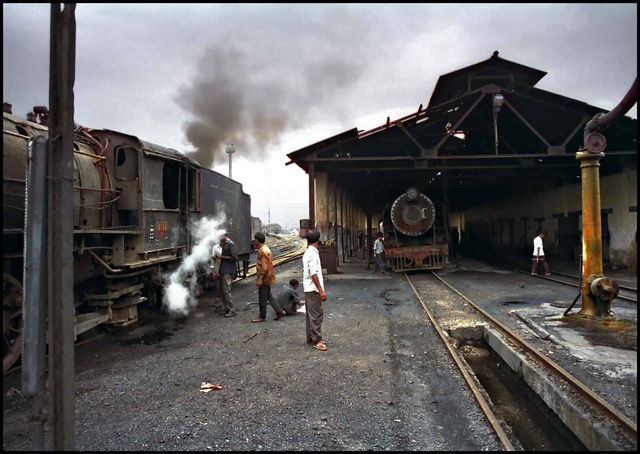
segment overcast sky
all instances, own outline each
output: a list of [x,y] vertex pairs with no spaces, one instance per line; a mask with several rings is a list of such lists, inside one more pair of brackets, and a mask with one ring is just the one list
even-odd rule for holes
[[[76,8],[77,35],[75,93],[75,122],[87,127],[123,131],[148,141],[185,152],[202,164],[228,176],[230,167],[224,144],[233,143],[232,175],[252,198],[252,215],[289,227],[308,215],[308,175],[294,165],[286,166],[286,154],[351,128],[370,129],[416,111],[420,104],[427,105],[439,76],[485,60],[497,49],[502,58],[548,72],[536,87],[610,110],[620,102],[637,75],[637,4],[461,4],[78,4]],[[24,117],[36,105],[48,105],[50,4],[3,4],[3,101],[13,103],[13,113]],[[626,114],[637,119],[637,105]]]

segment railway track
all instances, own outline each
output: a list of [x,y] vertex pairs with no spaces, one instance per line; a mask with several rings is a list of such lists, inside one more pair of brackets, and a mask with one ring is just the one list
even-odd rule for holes
[[[545,276],[539,274],[535,276],[537,278],[559,283],[565,285],[580,288],[581,284],[581,276],[561,272],[553,271],[551,276]],[[632,302],[637,304],[637,288],[619,283],[619,287],[620,291],[616,298],[626,301]],[[525,275],[530,275],[530,270],[528,270],[519,265],[512,264],[506,268]]]
[[[564,273],[559,273],[555,272],[550,276],[536,275],[535,277],[574,287],[579,289],[581,287],[580,283],[581,279],[580,277]],[[620,291],[614,300],[619,299],[635,303],[637,304],[637,289],[629,286],[620,285]],[[529,274],[531,272],[520,269],[513,269],[517,272],[523,274]],[[560,279],[555,276],[561,276],[565,279]]]
[[[510,343],[525,354],[531,361],[551,375],[563,386],[571,389],[574,396],[578,396],[579,401],[589,406],[593,413],[599,415],[605,421],[612,421],[629,437],[633,440],[637,440],[637,424],[622,411],[575,377],[553,360],[539,348],[537,348],[484,309],[480,304],[468,297],[437,273],[431,272],[434,278],[456,296],[451,295],[449,299],[459,301],[454,307],[448,307],[447,311],[473,313]],[[468,371],[468,367],[462,360],[452,341],[451,337],[442,326],[440,316],[433,306],[437,307],[439,303],[433,301],[433,294],[427,294],[419,288],[425,277],[405,273],[405,277],[426,313],[465,379],[505,450],[517,450],[500,423],[481,390],[479,385]],[[572,283],[556,279],[548,279],[566,285]]]

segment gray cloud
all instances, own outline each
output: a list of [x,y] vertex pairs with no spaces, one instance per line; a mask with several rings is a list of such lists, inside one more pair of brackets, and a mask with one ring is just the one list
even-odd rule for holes
[[[281,155],[292,151],[282,137],[321,124],[331,126],[334,134],[356,126],[362,117],[373,115],[382,124],[390,111],[406,114],[428,101],[439,76],[486,59],[497,49],[501,57],[548,72],[538,87],[611,110],[628,90],[637,72],[637,4],[188,4],[133,4],[81,4],[77,5],[76,121],[87,126],[120,130],[181,151],[197,149],[198,157],[204,165],[224,163],[224,143],[235,142],[238,155],[253,159],[278,150]],[[48,100],[49,4],[3,4],[3,96],[20,116]],[[307,145],[325,137],[310,136]],[[636,106],[628,114],[637,116]]]
[[197,64],[194,79],[179,89],[175,101],[194,118],[184,123],[185,136],[195,149],[193,158],[207,167],[225,162],[227,158],[223,147],[228,143],[235,144],[237,152],[247,158],[260,157],[268,146],[277,144],[284,133],[302,128],[308,123],[322,115],[340,115],[343,110],[339,105],[339,97],[357,83],[367,64],[342,52],[340,48],[328,48],[319,54],[312,54],[293,62],[284,60],[285,55],[275,53],[252,54],[245,48],[230,44],[210,47]]

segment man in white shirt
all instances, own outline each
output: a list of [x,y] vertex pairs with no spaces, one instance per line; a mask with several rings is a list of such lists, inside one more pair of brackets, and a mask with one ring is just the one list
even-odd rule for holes
[[373,249],[375,260],[374,269],[373,273],[375,274],[377,270],[385,274],[389,274],[386,270],[385,260],[384,245],[384,235],[381,231],[377,233],[377,238],[374,243]]
[[539,263],[542,263],[546,277],[551,275],[548,264],[545,259],[545,255],[543,247],[543,243],[544,233],[540,233],[539,235],[535,237],[533,243],[534,247],[533,252],[533,260],[532,264],[531,275],[537,275],[537,268]]
[[322,302],[326,300],[326,294],[324,289],[321,262],[318,249],[317,249],[320,237],[320,232],[316,230],[311,230],[306,233],[308,245],[302,259],[303,263],[303,286],[305,297],[305,302],[306,310],[305,314],[306,342],[313,345],[317,350],[326,351],[327,347],[322,338],[321,327],[323,319],[323,307]]

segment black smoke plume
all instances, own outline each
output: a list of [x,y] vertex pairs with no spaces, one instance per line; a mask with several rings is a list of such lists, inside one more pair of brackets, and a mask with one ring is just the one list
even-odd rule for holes
[[229,161],[225,149],[226,144],[234,143],[236,151],[235,157],[260,158],[267,146],[277,144],[282,134],[302,127],[320,114],[327,118],[339,115],[339,108],[322,111],[315,104],[322,99],[326,108],[359,78],[362,69],[355,60],[338,55],[318,57],[314,61],[298,62],[295,68],[279,68],[277,63],[251,59],[247,53],[232,47],[211,47],[196,66],[196,75],[190,83],[179,90],[175,101],[195,118],[182,125],[186,138],[196,149],[188,154],[206,168]]

